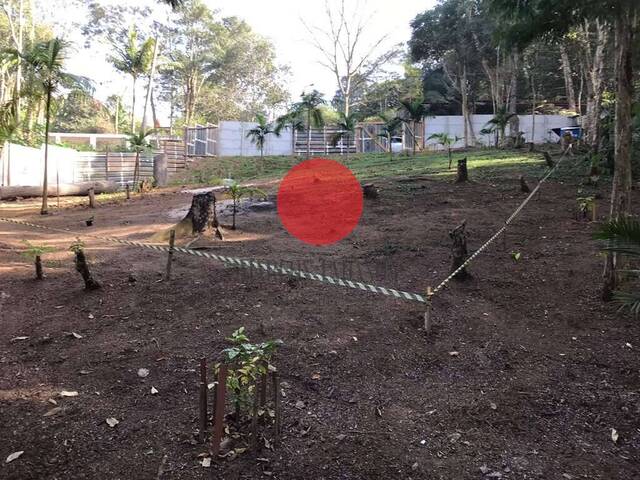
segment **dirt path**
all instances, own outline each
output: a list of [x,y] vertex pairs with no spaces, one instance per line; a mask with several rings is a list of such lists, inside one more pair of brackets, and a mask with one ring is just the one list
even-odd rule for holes
[[[166,257],[156,252],[87,240],[88,253],[104,290],[85,294],[66,249],[76,235],[56,234],[0,223],[0,454],[3,459],[14,451],[26,451],[18,460],[0,466],[0,479],[154,479],[166,454],[163,479],[227,478],[340,479],[404,478],[422,479],[535,478],[631,479],[640,476],[639,328],[637,323],[598,301],[601,260],[591,239],[593,225],[574,220],[576,185],[550,182],[509,230],[506,251],[500,242],[478,258],[471,268],[472,278],[464,283],[455,282],[434,300],[435,331],[428,339],[419,331],[423,310],[420,304],[316,283],[236,269],[198,258],[177,255],[172,282],[161,281]],[[353,278],[418,293],[445,277],[450,266],[448,230],[467,218],[472,251],[490,236],[522,198],[516,178],[461,186],[420,178],[383,181],[380,200],[367,202],[361,223],[353,234],[335,246],[318,249],[298,243],[283,230],[274,211],[243,213],[238,219],[238,230],[212,251]],[[284,438],[280,449],[247,453],[204,470],[196,457],[207,449],[193,440],[197,425],[197,361],[203,354],[213,359],[227,344],[224,337],[244,325],[253,341],[279,337],[285,343],[275,359],[284,381]],[[168,193],[102,207],[93,212],[77,206],[46,218],[15,208],[1,213],[83,233],[84,219],[95,212],[94,234],[142,240],[173,223],[170,212],[189,206],[189,195]],[[55,245],[62,251],[48,257],[45,282],[32,281],[32,267],[16,253],[22,239]],[[78,391],[77,397],[59,398],[61,390]],[[112,429],[104,421],[112,416],[121,422]],[[151,370],[147,378],[137,376],[139,367]],[[617,444],[610,438],[613,427],[619,435]]]

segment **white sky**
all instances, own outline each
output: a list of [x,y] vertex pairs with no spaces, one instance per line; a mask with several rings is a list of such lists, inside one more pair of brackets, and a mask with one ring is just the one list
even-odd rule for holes
[[[246,20],[253,30],[270,39],[275,47],[278,63],[290,66],[291,72],[287,88],[295,101],[303,89],[315,88],[323,92],[329,100],[336,90],[336,82],[332,74],[319,64],[320,54],[309,42],[309,36],[301,19],[310,26],[324,26],[325,17],[323,0],[274,0],[267,2],[260,0],[203,0],[213,9],[219,9],[221,16],[237,16]],[[410,36],[409,22],[419,13],[433,6],[437,0],[398,0],[394,2],[387,0],[346,0],[347,10],[358,8],[363,11],[368,11],[371,16],[368,29],[374,38],[388,33],[387,46],[407,42]],[[93,78],[96,86],[96,96],[103,100],[109,95],[115,93],[123,94],[126,102],[131,93],[128,78],[114,71],[105,58],[106,50],[97,48],[90,51],[81,48],[68,60],[68,71]],[[51,14],[58,24],[56,30],[69,38],[70,22],[82,22],[82,12],[58,8]],[[119,0],[119,3],[144,4],[153,5],[155,14],[163,15],[170,11],[153,0]],[[139,100],[143,98],[142,84],[140,85]],[[330,4],[338,5],[339,0],[329,0]],[[49,0],[37,0],[37,3],[48,3]],[[101,0],[106,4],[116,0]],[[79,43],[81,38],[71,35]]]

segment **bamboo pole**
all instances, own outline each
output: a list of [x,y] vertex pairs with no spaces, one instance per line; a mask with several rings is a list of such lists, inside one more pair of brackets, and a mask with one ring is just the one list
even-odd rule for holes
[[199,432],[200,442],[204,443],[206,439],[207,425],[207,420],[208,416],[207,411],[207,381],[206,362],[206,358],[203,357],[200,362],[200,377],[199,390],[200,398],[199,396],[200,404],[199,402],[200,415]]
[[172,229],[170,232],[169,247],[166,269],[166,280],[170,280],[171,276],[172,264],[174,252],[175,236],[176,231]]

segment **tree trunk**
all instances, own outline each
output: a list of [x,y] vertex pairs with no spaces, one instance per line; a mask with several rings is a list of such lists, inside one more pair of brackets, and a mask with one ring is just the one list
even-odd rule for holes
[[568,109],[572,111],[576,111],[576,99],[569,56],[564,43],[560,41],[559,45],[561,65],[563,73],[565,87],[565,91],[568,104]]
[[465,158],[458,160],[457,171],[457,176],[455,184],[456,183],[460,183],[468,181],[468,179],[467,158],[465,156]]
[[[615,111],[615,157],[614,172],[611,199],[610,219],[615,220],[630,214],[631,188],[631,149],[632,139],[631,116],[633,97],[633,76],[632,53],[634,16],[631,7],[623,8],[616,20],[615,27],[615,60],[617,87]],[[613,291],[616,287],[616,269],[617,259],[615,254],[609,253],[606,258],[604,273],[603,300],[611,300]]]
[[45,142],[44,165],[43,190],[41,211],[41,215],[45,215],[48,214],[48,150],[50,119],[50,110],[52,90],[50,86],[47,87],[46,106],[45,133]]
[[464,126],[464,142],[465,148],[469,148],[469,129],[468,124],[469,120],[468,101],[468,90],[466,69],[466,65],[463,65],[463,73],[460,79],[461,106],[462,113]]
[[308,110],[307,115],[307,159],[310,159],[311,155],[311,114],[310,110]]
[[[453,242],[451,250],[452,259],[451,274],[463,265],[462,264],[466,261],[468,254],[466,239],[467,237],[465,230],[466,224],[466,219],[461,224],[448,233]],[[468,275],[464,267],[454,278],[461,280],[465,279]]]
[[79,247],[75,252],[75,263],[76,269],[81,275],[84,281],[85,285],[85,290],[91,290],[100,289],[101,285],[94,279],[89,269],[88,263],[84,251]]
[[514,144],[513,146],[518,147],[519,143],[518,140],[520,136],[519,119],[517,112],[517,88],[519,68],[519,54],[517,48],[513,48],[511,55],[511,71],[510,88],[508,112],[514,114],[509,123],[510,135],[513,138]]
[[154,40],[154,45],[152,61],[150,69],[144,106],[141,127],[141,132],[145,132],[147,125],[147,114],[148,106],[151,100],[151,95],[153,87],[153,77],[155,73],[156,65],[157,61],[158,43],[157,36]]
[[133,75],[133,84],[132,89],[133,87],[132,100],[131,122],[131,133],[133,134],[135,131],[135,116],[136,94],[136,81],[137,79],[135,75]]
[[[97,182],[81,182],[73,184],[59,184],[59,196],[67,196],[88,195],[88,189],[93,188],[96,193],[112,193],[117,191],[117,184],[110,181],[101,181]],[[5,200],[14,199],[18,197],[40,197],[43,193],[42,187],[37,186],[10,186],[5,187],[0,187],[0,200]],[[55,193],[54,186],[48,186],[48,192],[51,196]]]
[[140,152],[136,150],[136,155],[135,160],[133,177],[134,191],[138,189],[139,185],[139,181],[140,161]]
[[[587,109],[585,117],[585,138],[587,145],[597,151],[600,141],[600,118],[602,107],[602,98],[604,87],[605,52],[608,40],[608,30],[606,25],[596,20],[595,24],[596,34],[596,42],[595,49],[592,54],[591,44],[588,40],[584,50],[584,67],[587,78]],[[588,38],[590,28],[587,26],[584,30],[584,35]]]

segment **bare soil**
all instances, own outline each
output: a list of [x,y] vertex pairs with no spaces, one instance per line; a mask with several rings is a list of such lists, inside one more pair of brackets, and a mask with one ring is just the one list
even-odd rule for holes
[[[93,271],[104,289],[85,293],[67,247],[84,233],[143,240],[176,222],[170,213],[189,206],[190,195],[166,191],[89,210],[83,205],[63,209],[47,217],[37,216],[36,201],[14,203],[0,214],[77,232],[65,235],[0,222],[0,479],[383,479],[640,479],[639,373],[640,329],[638,322],[599,300],[601,261],[591,236],[596,224],[575,220],[577,182],[549,182],[509,229],[505,245],[501,239],[472,263],[467,282],[453,282],[433,299],[434,331],[427,337],[421,329],[423,304],[318,283],[227,267],[206,259],[176,255],[172,281],[162,281],[167,254],[84,238]],[[244,212],[238,218],[239,229],[214,246],[213,252],[305,268],[364,280],[387,287],[421,293],[447,276],[450,264],[448,231],[466,218],[471,252],[493,234],[524,196],[516,176],[458,185],[425,177],[404,177],[375,182],[382,187],[379,199],[366,201],[361,223],[349,237],[333,247],[313,248],[290,237],[280,224],[275,211]],[[243,325],[253,341],[279,338],[285,342],[274,359],[284,383],[282,446],[247,452],[202,467],[197,456],[208,449],[195,441],[198,422],[198,361],[202,355],[213,361],[228,343],[224,338]],[[44,256],[47,279],[36,282],[32,265],[18,254],[23,239],[57,246],[61,252]],[[7,465],[3,459],[21,449],[25,454]],[[89,229],[83,222],[93,213],[96,223]],[[62,390],[79,392],[76,397],[59,397]],[[104,421],[112,416],[120,421],[113,429]],[[151,371],[147,378],[138,377],[140,367]]]

